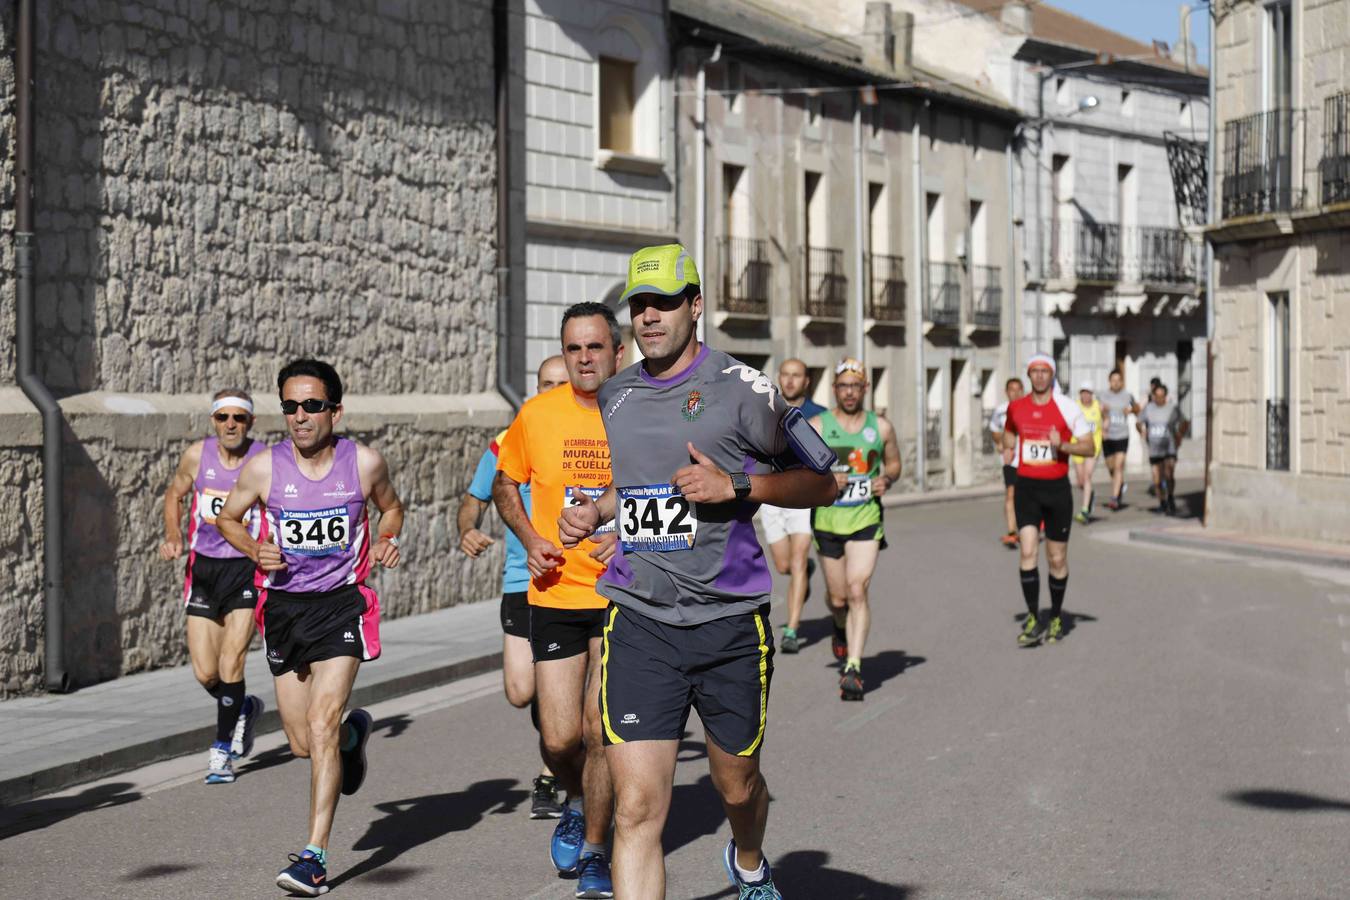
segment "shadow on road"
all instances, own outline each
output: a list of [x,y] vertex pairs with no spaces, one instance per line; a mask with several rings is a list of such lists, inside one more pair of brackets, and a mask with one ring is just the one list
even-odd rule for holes
[[372,733],[387,731],[386,738],[397,738],[407,731],[413,720],[408,714],[399,714],[377,720],[372,723]]
[[662,837],[663,846],[667,855],[699,838],[716,833],[725,820],[722,802],[713,785],[709,774],[704,774],[695,784],[678,784],[673,787],[670,812]]
[[927,662],[925,657],[909,655],[902,650],[887,650],[863,659],[862,670],[867,688],[870,692],[909,669]]
[[832,615],[827,614],[823,617],[812,619],[803,618],[798,629],[798,635],[802,642],[801,647],[803,649],[829,637],[832,633],[833,627],[833,619]]
[[[1098,617],[1090,614],[1076,612],[1063,608],[1061,615],[1063,626],[1063,635],[1067,637],[1080,623],[1094,623],[1098,621]],[[1013,620],[1017,623],[1024,623],[1028,615],[1025,610],[1014,615]],[[1047,614],[1043,608],[1042,615]]]
[[278,747],[262,752],[236,764],[236,774],[241,775],[250,774],[290,762],[295,759],[287,743]]
[[140,881],[157,879],[187,872],[201,867],[200,863],[185,864],[177,863],[161,863],[142,866],[123,875],[120,880],[127,881]]
[[1255,789],[1226,793],[1225,799],[1238,804],[1264,810],[1286,812],[1323,812],[1327,811],[1350,812],[1350,801],[1297,792],[1269,789]]
[[367,881],[378,883],[394,883],[406,880],[418,872],[418,867],[393,867],[382,869],[407,851],[450,833],[470,829],[489,814],[511,814],[529,795],[526,790],[516,788],[516,779],[494,779],[475,783],[463,791],[431,795],[376,804],[375,809],[386,815],[372,823],[352,849],[359,851],[374,850],[374,853],[331,880],[330,885],[334,887],[350,879],[365,876]]
[[0,810],[0,839],[49,826],[79,814],[99,809],[122,805],[141,799],[143,795],[138,791],[132,790],[132,783],[116,782],[91,787],[77,795],[36,799]]
[[[828,898],[832,900],[906,900],[916,895],[912,887],[884,883],[865,876],[829,867],[829,854],[820,850],[792,851],[777,860],[772,860],[775,884],[786,896],[797,897]],[[695,900],[716,900],[737,895],[729,884],[725,890],[699,897]]]

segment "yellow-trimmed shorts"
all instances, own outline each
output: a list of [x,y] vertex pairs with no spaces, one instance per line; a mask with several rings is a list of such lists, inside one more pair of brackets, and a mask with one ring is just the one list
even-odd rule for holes
[[752,756],[763,746],[769,689],[772,677],[774,649],[767,604],[756,611],[687,626],[673,626],[612,604],[606,612],[602,660],[601,707],[605,745],[644,740],[678,740],[683,736],[690,709],[697,711],[709,738],[721,749],[733,755]]

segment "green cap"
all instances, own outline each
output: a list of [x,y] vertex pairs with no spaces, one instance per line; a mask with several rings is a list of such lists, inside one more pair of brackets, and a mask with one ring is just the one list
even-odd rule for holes
[[692,257],[684,247],[677,243],[643,248],[633,253],[630,259],[627,283],[620,301],[625,301],[635,294],[648,293],[670,296],[682,293],[687,285],[700,285],[700,279]]

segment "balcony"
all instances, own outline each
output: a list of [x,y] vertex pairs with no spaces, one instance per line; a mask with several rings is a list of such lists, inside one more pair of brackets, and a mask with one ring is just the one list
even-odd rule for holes
[[924,315],[925,323],[932,328],[954,329],[960,325],[961,291],[959,265],[955,263],[941,262],[928,262],[928,281],[925,299]]
[[831,248],[808,247],[805,256],[805,278],[806,294],[802,310],[809,321],[844,322],[848,282],[844,271],[844,255],[842,250]]
[[1203,245],[1179,228],[1151,226],[1121,226],[1115,223],[1060,220],[1053,220],[1045,225],[1044,233],[1047,237],[1045,274],[1046,280],[1077,283],[1141,285],[1167,291],[1193,291],[1200,282],[1203,271]]
[[1272,110],[1228,122],[1224,127],[1222,171],[1222,215],[1224,219],[1292,211],[1303,207],[1303,189],[1294,187],[1293,128],[1294,111],[1289,110]]
[[758,321],[768,319],[772,267],[767,254],[767,241],[733,237],[722,237],[719,246],[719,257],[721,277],[721,291],[718,299],[717,324],[733,319]]
[[905,319],[905,297],[904,264],[903,257],[883,254],[871,254],[868,259],[869,289],[867,293],[868,305],[866,318],[872,321],[869,329],[877,327],[903,327]]
[[995,266],[974,265],[971,269],[973,301],[972,308],[971,323],[974,329],[998,331],[1001,325],[1002,298],[1001,269]]
[[1266,466],[1267,470],[1288,471],[1290,467],[1290,447],[1289,410],[1287,400],[1267,400],[1266,409]]
[[942,419],[941,410],[926,410],[925,421],[925,450],[926,460],[930,462],[940,459],[942,455]]
[[1071,218],[1057,218],[1047,222],[1045,248],[1046,254],[1044,271],[1047,278],[1053,280],[1109,283],[1119,280],[1121,255],[1120,228],[1117,224]]
[[1319,164],[1321,189],[1321,204],[1326,205],[1350,202],[1350,92],[1344,92],[1327,98],[1324,103],[1322,159]]
[[1179,229],[1146,226],[1132,229],[1127,244],[1132,244],[1136,252],[1133,256],[1137,261],[1138,277],[1131,280],[1152,284],[1195,284],[1200,280],[1203,248],[1201,244],[1190,239],[1185,232]]

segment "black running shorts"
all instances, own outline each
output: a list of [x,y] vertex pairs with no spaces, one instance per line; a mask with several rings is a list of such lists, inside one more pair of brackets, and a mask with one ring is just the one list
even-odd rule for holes
[[194,553],[190,555],[184,593],[186,613],[192,616],[199,616],[219,620],[230,612],[241,609],[254,610],[259,592],[254,587],[255,565],[249,558],[214,558]]
[[601,637],[604,623],[605,609],[588,609],[574,610],[530,605],[529,610],[529,634],[534,662],[540,662],[568,658],[588,652],[590,639]]
[[1073,514],[1073,494],[1067,477],[1055,479],[1036,479],[1019,477],[1015,485],[1014,504],[1016,523],[1019,530],[1027,526],[1038,527],[1044,521],[1046,539],[1063,543],[1068,541]]
[[380,654],[379,627],[379,602],[374,590],[364,585],[345,585],[331,591],[316,593],[291,593],[273,589],[265,591],[260,620],[263,633],[266,659],[274,677],[301,669],[311,663],[346,656],[366,661],[376,659]]
[[612,604],[607,612],[602,661],[601,704],[604,744],[611,745],[644,740],[679,740],[683,735],[691,707],[697,711],[709,739],[729,754],[751,757],[761,748],[764,738],[769,688],[773,672],[773,638],[766,604],[756,612],[740,614],[692,626],[672,626]]
[[1121,439],[1104,439],[1102,445],[1103,456],[1108,458],[1113,455],[1126,453],[1129,445],[1129,436]]
[[1151,465],[1160,465],[1169,460],[1175,461],[1178,457],[1174,454],[1164,454],[1166,455],[1154,456],[1150,456],[1149,458]]
[[876,525],[869,526],[852,533],[842,535],[816,529],[814,533],[815,548],[820,556],[833,559],[840,559],[845,557],[845,544],[852,541],[878,541],[882,550],[886,549],[887,545],[884,535],[884,522]]
[[1005,487],[1012,487],[1015,485],[1017,476],[1017,468],[1013,465],[1003,465],[1002,469],[1003,473],[1003,480]]
[[529,608],[527,591],[503,593],[500,606],[500,620],[503,633],[507,635],[528,639],[530,635],[529,630]]

